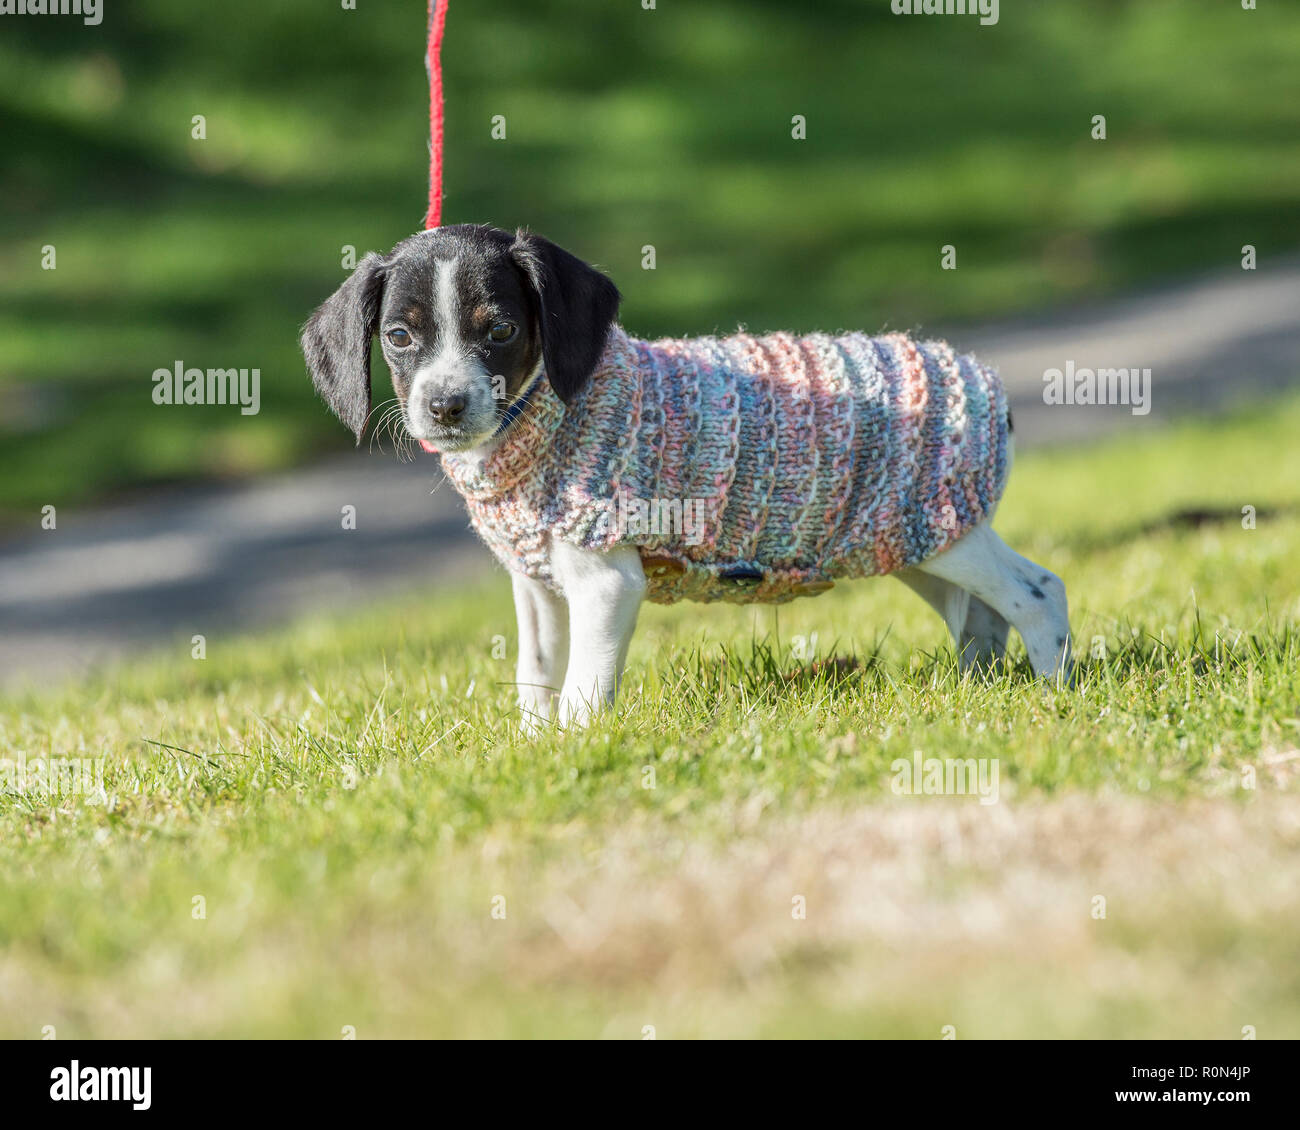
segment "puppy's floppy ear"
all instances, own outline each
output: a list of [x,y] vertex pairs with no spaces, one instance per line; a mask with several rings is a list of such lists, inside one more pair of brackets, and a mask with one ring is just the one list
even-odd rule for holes
[[521,229],[511,249],[512,257],[528,279],[537,301],[544,367],[551,386],[564,403],[568,405],[589,380],[602,353],[610,328],[617,317],[621,294],[608,277],[550,241]]
[[385,275],[385,259],[371,252],[364,257],[341,287],[313,313],[302,330],[300,343],[316,389],[335,413],[355,434],[359,444],[370,411],[371,395],[370,364],[371,342],[377,327]]

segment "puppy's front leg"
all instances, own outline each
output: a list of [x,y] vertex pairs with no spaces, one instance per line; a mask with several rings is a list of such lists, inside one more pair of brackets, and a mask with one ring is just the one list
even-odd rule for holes
[[556,538],[552,542],[551,565],[569,606],[570,661],[560,701],[560,720],[583,725],[594,711],[613,704],[646,585],[645,577],[638,552],[629,546],[602,553],[577,548]]
[[563,599],[538,580],[519,574],[511,574],[518,627],[518,649],[516,680],[523,725],[528,732],[551,717],[553,704],[559,693],[568,657],[569,644],[567,610]]

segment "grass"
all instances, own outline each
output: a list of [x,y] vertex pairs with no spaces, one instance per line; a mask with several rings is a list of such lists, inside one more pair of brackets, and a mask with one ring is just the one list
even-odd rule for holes
[[[393,602],[253,636],[209,637],[207,660],[169,653],[109,670],[86,686],[32,690],[3,704],[0,756],[103,758],[103,795],[55,797],[10,789],[0,797],[0,1036],[210,1036],[482,1036],[803,1035],[958,1037],[1179,1037],[1300,1036],[1300,855],[1300,448],[1300,399],[1261,411],[1064,453],[1024,455],[998,521],[1005,538],[1067,579],[1081,660],[1079,687],[1059,692],[1030,682],[1019,650],[1013,672],[990,681],[960,679],[938,620],[900,585],[880,579],[780,609],[647,607],[634,645],[621,709],[584,731],[523,740],[514,727],[509,589],[500,574],[449,599]],[[894,794],[892,761],[924,756],[997,760],[999,800]]]
[[[1300,12],[1278,3],[1250,12],[1223,0],[1096,0],[1088,4],[1021,4],[988,29],[967,18],[895,18],[885,2],[726,0],[694,5],[505,0],[451,11],[447,34],[447,219],[530,225],[609,270],[624,292],[627,325],[648,335],[731,329],[928,327],[1044,307],[1068,307],[1192,271],[1238,268],[1242,244],[1257,245],[1262,267],[1295,246],[1300,223],[1300,112],[1292,76],[1300,44]],[[309,390],[294,330],[342,277],[343,246],[386,249],[420,225],[426,193],[427,109],[420,6],[248,0],[181,8],[167,0],[139,0],[109,10],[98,28],[70,20],[9,20],[0,47],[0,122],[0,466],[0,522],[30,524],[42,505],[71,506],[144,484],[287,468],[339,441],[338,427]],[[175,365],[261,369],[262,413],[252,418],[218,407],[154,407],[150,374]],[[959,270],[940,270],[943,245],[957,247]],[[1107,115],[1107,141],[1090,139],[1093,115]],[[808,121],[806,141],[790,138],[794,113]],[[492,116],[506,116],[507,138],[492,140]],[[57,248],[57,269],[41,270],[44,246]],[[191,138],[193,115],[206,116],[207,138]],[[657,248],[656,270],[641,269],[645,244]]]

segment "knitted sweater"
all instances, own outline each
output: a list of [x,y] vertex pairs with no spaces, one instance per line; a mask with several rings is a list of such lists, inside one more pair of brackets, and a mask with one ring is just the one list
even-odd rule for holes
[[919,344],[899,333],[873,339],[863,334],[638,340],[615,325],[591,381],[566,410],[544,379],[533,384],[529,403],[486,455],[443,453],[443,468],[466,500],[473,525],[504,566],[555,586],[546,551],[551,534],[593,551],[634,544],[646,565],[649,600],[666,603],[680,599],[778,602],[826,590],[835,579],[888,573],[936,555],[991,513],[1003,492],[1008,470],[1008,426],[1005,393],[995,373],[939,342]]

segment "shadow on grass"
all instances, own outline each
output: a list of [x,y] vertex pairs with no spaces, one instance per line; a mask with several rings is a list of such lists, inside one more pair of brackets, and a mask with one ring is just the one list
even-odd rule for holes
[[785,699],[810,696],[824,702],[839,702],[849,697],[880,694],[906,699],[908,687],[939,686],[955,689],[960,680],[991,681],[1005,678],[1017,683],[1033,683],[1033,674],[1025,658],[1013,658],[994,673],[958,672],[955,653],[951,649],[917,650],[917,665],[902,664],[884,654],[887,632],[862,653],[839,654],[835,643],[824,657],[802,660],[793,648],[783,646],[765,637],[751,639],[748,650],[719,645],[715,654],[698,647],[680,655],[663,654],[660,659],[661,678],[674,691],[708,716],[718,703],[738,697],[755,705],[770,705]]
[[[1177,508],[1157,517],[1092,534],[1072,534],[1066,540],[1075,552],[1088,553],[1119,549],[1132,545],[1144,538],[1164,534],[1175,534],[1223,526],[1239,525],[1243,517],[1242,507],[1231,505],[1195,505]],[[1254,507],[1253,515],[1257,523],[1267,520],[1300,517],[1300,500],[1279,505]]]
[[[836,703],[852,696],[883,694],[905,700],[910,690],[921,688],[955,692],[965,683],[988,688],[1046,686],[1035,675],[1014,632],[1009,657],[991,669],[960,670],[952,647],[916,651],[917,662],[900,662],[883,654],[887,632],[862,654],[838,654],[834,644],[826,657],[802,661],[793,650],[765,637],[751,639],[748,651],[720,644],[715,652],[697,647],[682,655],[662,654],[659,661],[661,680],[688,704],[710,718],[719,703],[740,699],[754,705],[771,705],[791,698],[809,696]],[[1300,663],[1300,632],[1283,622],[1254,631],[1215,632],[1203,625],[1198,610],[1191,624],[1171,638],[1155,635],[1141,626],[1121,622],[1104,639],[1104,647],[1076,639],[1074,678],[1070,689],[1080,698],[1095,692],[1103,695],[1117,684],[1175,676],[1213,683],[1235,673],[1281,674]],[[1068,709],[1069,697],[1061,700],[1062,709]]]

